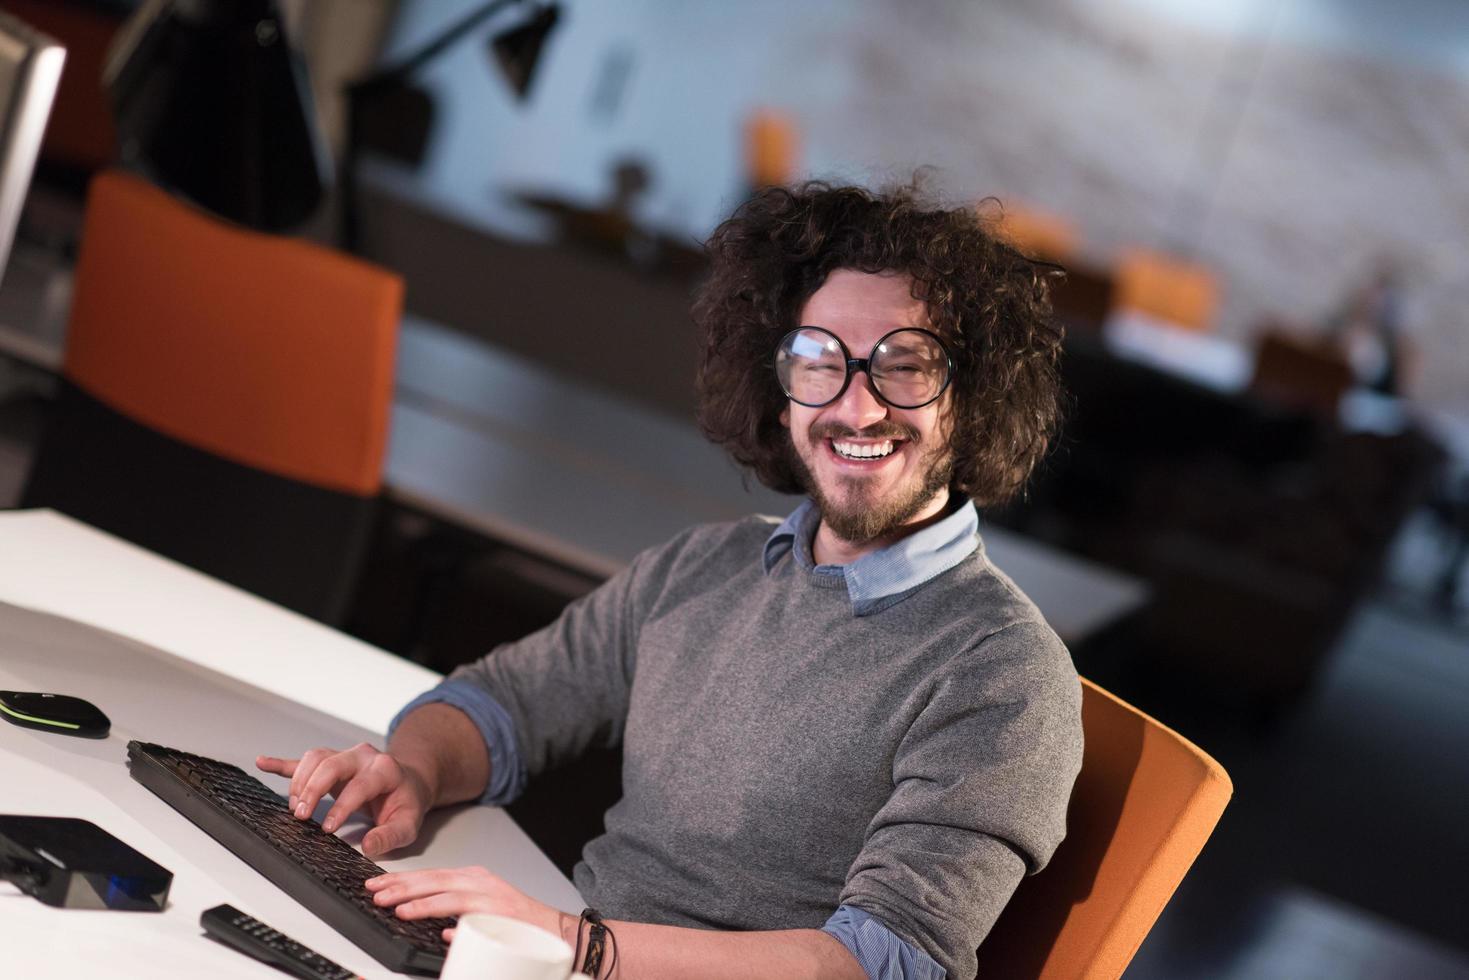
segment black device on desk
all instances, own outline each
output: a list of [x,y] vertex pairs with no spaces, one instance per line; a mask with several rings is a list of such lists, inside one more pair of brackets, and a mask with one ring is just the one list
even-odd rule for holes
[[251,916],[226,903],[206,910],[201,915],[200,924],[208,935],[237,950],[303,980],[354,980],[355,974]]
[[46,904],[63,908],[163,911],[172,880],[172,873],[96,825],[78,818],[38,816],[0,815],[0,876]]
[[0,716],[16,725],[57,734],[65,734],[89,738],[105,738],[110,732],[110,719],[90,702],[72,696],[47,693],[0,691]]
[[133,739],[128,745],[130,775],[342,934],[391,970],[436,976],[441,970],[446,952],[441,930],[454,926],[454,919],[438,918],[407,921],[396,918],[392,910],[375,905],[363,882],[385,871],[341,839],[291,815],[285,802],[260,781],[235,765]]

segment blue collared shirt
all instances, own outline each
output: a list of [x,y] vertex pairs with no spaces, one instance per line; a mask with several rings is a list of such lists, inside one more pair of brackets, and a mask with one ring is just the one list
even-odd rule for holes
[[[786,518],[765,541],[762,564],[767,575],[785,557],[791,554],[803,570],[844,578],[855,617],[870,615],[895,603],[919,587],[963,561],[979,547],[978,512],[970,500],[939,521],[845,566],[815,564],[812,554],[813,540],[820,521],[820,510],[808,499]],[[494,698],[477,686],[463,681],[447,680],[407,704],[389,724],[389,736],[408,713],[425,703],[449,703],[464,712],[479,730],[491,756],[491,781],[480,803],[503,806],[518,797],[528,781],[509,714]],[[871,980],[943,980],[947,972],[924,951],[900,938],[876,917],[856,906],[841,905],[822,928],[851,952]]]
[[813,540],[822,515],[813,501],[807,500],[786,518],[768,538],[764,550],[763,564],[767,575],[783,556],[792,553],[802,570],[844,577],[855,616],[867,616],[890,606],[920,586],[960,563],[979,547],[978,512],[970,500],[943,519],[847,565],[816,565],[812,554]]

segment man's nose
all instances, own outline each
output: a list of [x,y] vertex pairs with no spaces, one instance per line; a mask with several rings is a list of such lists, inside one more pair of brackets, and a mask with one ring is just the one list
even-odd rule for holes
[[833,406],[836,418],[855,429],[859,430],[887,417],[888,413],[888,406],[878,398],[873,389],[870,377],[865,371],[858,371],[853,373],[846,390]]

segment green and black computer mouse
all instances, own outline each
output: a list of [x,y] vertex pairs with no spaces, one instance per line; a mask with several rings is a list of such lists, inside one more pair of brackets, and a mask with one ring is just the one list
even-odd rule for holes
[[110,730],[110,721],[106,715],[90,702],[79,698],[59,694],[0,691],[0,716],[16,725],[48,732],[91,738],[105,738]]

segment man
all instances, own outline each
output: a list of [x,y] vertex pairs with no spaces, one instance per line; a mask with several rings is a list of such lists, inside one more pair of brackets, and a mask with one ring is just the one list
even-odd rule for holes
[[[624,747],[623,798],[606,813],[606,833],[586,846],[574,883],[615,932],[620,977],[972,977],[977,946],[1023,875],[1043,866],[1064,834],[1064,811],[1080,760],[1079,683],[1066,651],[1030,602],[984,558],[975,508],[1012,497],[1043,453],[1056,422],[1058,342],[1039,270],[988,233],[974,210],[925,210],[908,190],[881,195],[815,184],[761,192],[716,231],[708,245],[713,268],[693,311],[706,339],[699,375],[702,427],[770,487],[811,497],[778,527],[762,517],[692,529],[648,552],[545,629],[461,669],[403,710],[390,729],[389,749],[311,750],[299,760],[260,759],[261,768],[291,777],[291,803],[304,818],[327,792],[337,797],[323,825],[330,831],[361,806],[374,818],[363,849],[376,855],[411,843],[430,807],[466,800],[506,803],[530,777],[597,745]],[[390,874],[366,883],[377,901],[407,918],[495,910],[577,940],[577,920],[533,901],[481,868]]]

